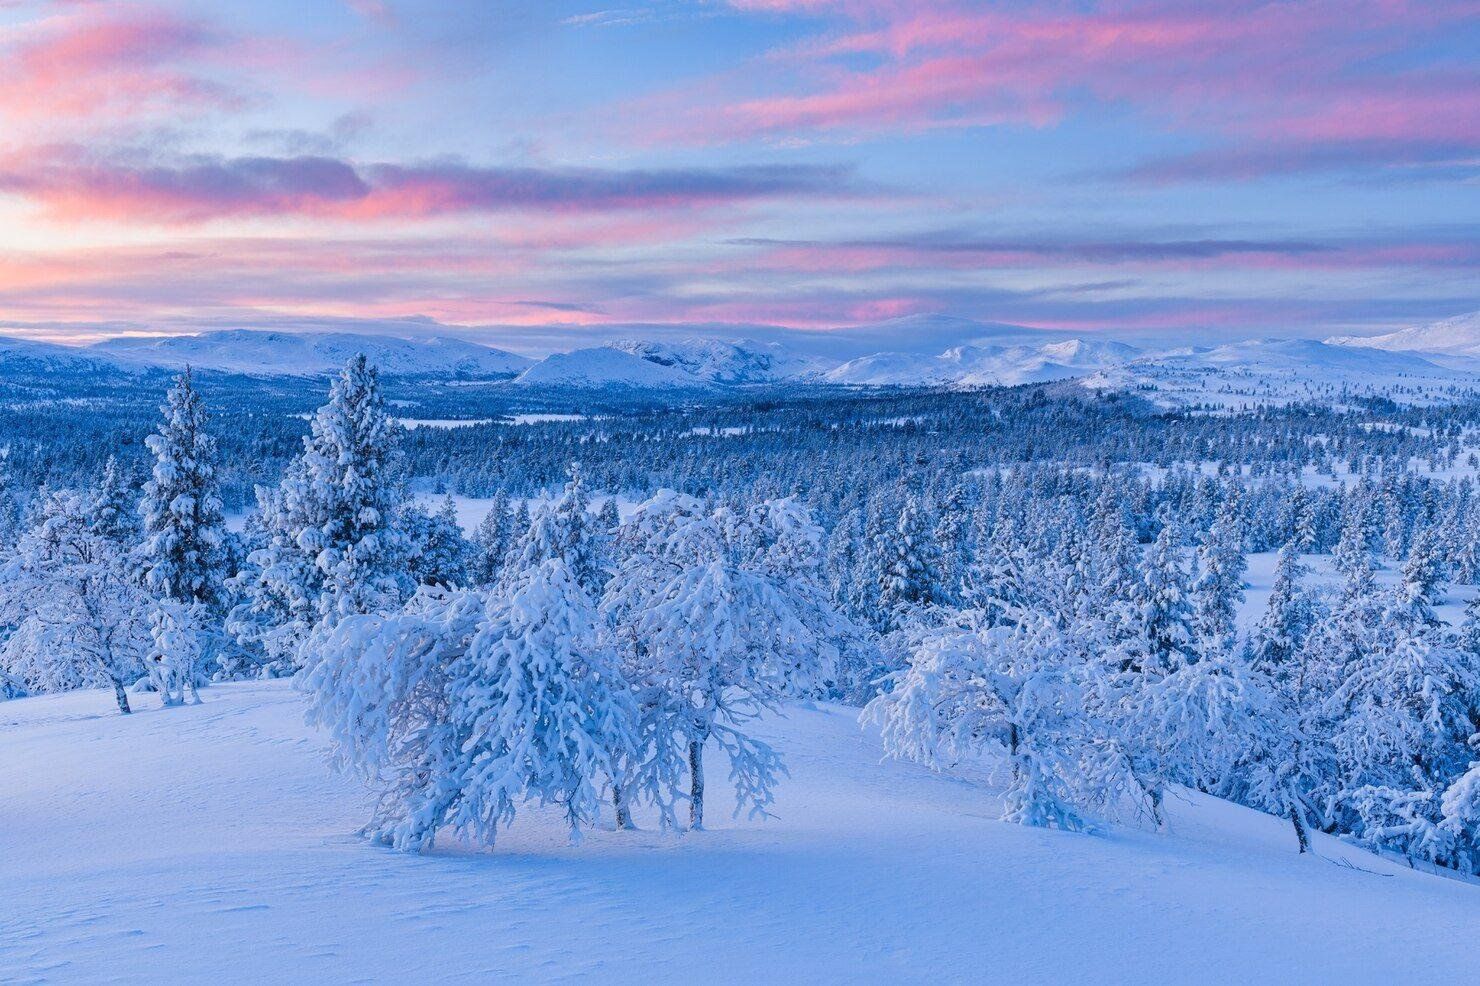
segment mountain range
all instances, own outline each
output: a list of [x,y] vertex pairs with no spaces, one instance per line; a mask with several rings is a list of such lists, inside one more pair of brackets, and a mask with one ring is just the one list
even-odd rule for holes
[[[853,330],[837,330],[856,349],[859,337],[890,346],[846,360],[821,354],[823,333],[799,333],[797,343],[713,338],[622,339],[536,359],[457,338],[410,339],[354,333],[300,333],[238,329],[190,335],[116,338],[82,348],[0,337],[0,370],[27,373],[128,374],[185,367],[259,376],[323,376],[335,372],[353,353],[364,352],[387,376],[422,376],[504,381],[517,388],[561,390],[698,391],[789,382],[858,387],[969,387],[1077,380],[1090,388],[1145,391],[1164,403],[1195,402],[1214,394],[1221,400],[1312,397],[1340,390],[1376,390],[1397,383],[1410,392],[1480,388],[1480,311],[1379,336],[1248,340],[1209,347],[1156,348],[1108,338],[1080,338],[947,317],[912,317]],[[940,339],[957,341],[940,352],[921,348]]]

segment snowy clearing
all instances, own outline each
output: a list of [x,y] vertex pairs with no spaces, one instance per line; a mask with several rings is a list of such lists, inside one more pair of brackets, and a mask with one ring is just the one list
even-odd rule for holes
[[431,428],[449,429],[470,427],[498,423],[500,419],[490,418],[468,419],[430,419],[396,418],[397,423],[409,430],[426,427]]
[[0,788],[8,792],[0,832],[0,980],[7,982],[694,982],[1457,983],[1473,980],[1480,887],[1408,869],[1318,835],[1316,858],[1296,856],[1287,823],[1199,795],[1173,801],[1169,834],[1120,829],[1087,836],[1003,824],[995,797],[985,787],[880,759],[879,741],[858,728],[853,710],[828,705],[763,722],[757,732],[783,752],[793,775],[781,787],[775,820],[730,821],[722,767],[711,766],[711,831],[682,836],[596,831],[572,848],[554,819],[529,812],[490,854],[445,848],[419,858],[372,847],[352,835],[368,814],[368,795],[326,769],[322,739],[302,725],[300,697],[282,680],[207,688],[200,706],[161,710],[146,696],[132,717],[117,716],[105,692],[83,691],[0,704]]
[[[470,536],[474,533],[497,501],[493,498],[468,497],[452,494],[459,526]],[[601,507],[607,499],[616,499],[619,515],[624,519],[628,518],[645,498],[610,494],[599,491],[590,494],[590,507],[593,512]],[[418,505],[429,512],[435,512],[445,501],[447,494],[433,493],[417,493],[413,498]],[[549,492],[520,502],[517,498],[511,501],[511,506],[517,508],[521,502],[526,503],[532,512],[547,507],[555,500],[558,492]]]

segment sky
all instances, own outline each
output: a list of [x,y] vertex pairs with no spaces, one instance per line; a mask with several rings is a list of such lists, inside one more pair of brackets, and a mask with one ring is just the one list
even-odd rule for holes
[[638,326],[731,335],[759,325],[809,334],[928,314],[1078,333],[1105,332],[1210,344],[1236,338],[1384,331],[1480,309],[1480,0],[1046,0],[1032,3],[907,0],[548,0],[286,0],[158,2],[0,0],[0,334],[64,342],[220,328],[335,328],[417,335],[456,334],[526,352],[565,348]]

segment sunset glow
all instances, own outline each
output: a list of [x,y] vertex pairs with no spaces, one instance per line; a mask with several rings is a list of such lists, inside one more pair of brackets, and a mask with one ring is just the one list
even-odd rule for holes
[[1028,326],[1169,334],[1195,342],[1228,329],[1313,336],[1407,325],[1480,308],[1480,4],[1471,0],[976,2],[805,0],[511,4],[355,0],[294,3],[18,1],[0,8],[0,334],[78,342],[126,333],[336,325],[404,333],[408,324],[531,352],[644,323],[825,328],[931,312]]

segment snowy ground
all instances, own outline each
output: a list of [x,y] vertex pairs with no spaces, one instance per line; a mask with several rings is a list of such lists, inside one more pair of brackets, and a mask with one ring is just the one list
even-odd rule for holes
[[[198,707],[159,711],[146,696],[133,717],[119,717],[101,691],[0,702],[0,982],[628,982],[1443,983],[1474,982],[1480,887],[1403,868],[1318,836],[1318,858],[1298,858],[1284,823],[1201,796],[1177,801],[1169,834],[1117,829],[1097,836],[1028,829],[993,821],[999,809],[989,788],[879,759],[879,746],[844,708],[801,709],[759,728],[786,756],[792,772],[769,822],[730,821],[724,804],[713,805],[711,831],[679,837],[599,831],[572,848],[549,817],[526,816],[491,854],[451,849],[416,858],[370,846],[352,836],[367,810],[365,792],[325,769],[321,738],[301,724],[301,700],[283,681],[211,687]],[[722,794],[723,769],[711,763],[710,791]]]
[[[453,494],[453,500],[459,525],[469,537],[475,532],[496,502],[493,498],[477,498]],[[619,515],[625,521],[645,499],[599,492],[588,492],[591,512],[596,512],[610,498],[616,499]],[[413,495],[417,504],[427,511],[436,512],[445,500],[447,494],[423,493]],[[531,512],[546,507],[560,495],[558,491],[550,491],[526,501]],[[515,498],[510,505],[516,509],[521,501]]]
[[[1241,632],[1251,632],[1265,613],[1273,587],[1275,569],[1278,559],[1277,551],[1246,554],[1248,569],[1245,575],[1245,599],[1238,612],[1238,626]],[[1301,562],[1310,570],[1301,583],[1308,588],[1338,590],[1343,578],[1335,569],[1333,556],[1327,555],[1302,555]],[[1437,615],[1446,622],[1456,624],[1461,620],[1465,603],[1477,593],[1476,587],[1467,585],[1447,585],[1435,608]],[[1382,567],[1376,574],[1377,584],[1383,588],[1390,588],[1396,585],[1400,576],[1401,563],[1388,559],[1382,559]]]

